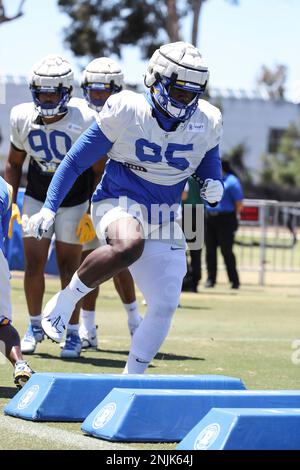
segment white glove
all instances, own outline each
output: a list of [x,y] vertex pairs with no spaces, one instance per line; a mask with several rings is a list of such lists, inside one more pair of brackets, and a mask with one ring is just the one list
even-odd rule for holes
[[[47,232],[54,222],[55,216],[55,212],[47,208],[42,208],[39,212],[30,217],[25,227],[23,226],[24,230],[28,235],[37,238],[39,241],[43,236],[44,232]],[[27,221],[23,220],[24,226]]]
[[214,180],[209,178],[205,180],[203,185],[200,191],[200,194],[201,198],[208,202],[210,204],[219,203],[222,198],[224,190],[222,183],[218,180]]

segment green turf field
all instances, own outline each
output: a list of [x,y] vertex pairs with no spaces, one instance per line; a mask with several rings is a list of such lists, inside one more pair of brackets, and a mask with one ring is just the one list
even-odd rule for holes
[[[204,289],[201,284],[199,294],[182,293],[181,303],[182,307],[177,310],[170,333],[161,350],[151,365],[149,372],[157,374],[222,374],[241,378],[248,389],[300,389],[300,294],[299,290],[300,278],[299,274],[267,274],[267,287],[257,287],[258,274],[241,273],[242,288],[238,291],[230,290],[223,274],[220,275],[220,284],[213,289]],[[121,373],[125,364],[130,342],[125,312],[111,282],[104,284],[97,306],[100,346],[100,351],[86,352],[77,360],[61,360],[59,346],[47,340],[38,346],[37,353],[29,358],[30,365],[39,372]],[[8,362],[0,361],[0,417],[1,449],[174,449],[176,444],[116,444],[87,437],[80,432],[80,423],[34,423],[3,416],[3,407],[16,392],[12,379],[12,368]],[[15,273],[12,282],[12,295],[14,311],[14,323],[21,335],[25,332],[27,320],[21,273]],[[59,284],[57,278],[47,278],[47,299],[57,291]],[[293,349],[292,344],[297,338],[299,342],[293,345],[299,349]],[[143,298],[138,294],[139,303]],[[142,314],[146,308],[141,306]]]

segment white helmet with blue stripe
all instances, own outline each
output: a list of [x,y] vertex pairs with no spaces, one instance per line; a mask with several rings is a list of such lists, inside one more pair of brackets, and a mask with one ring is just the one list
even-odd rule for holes
[[[48,55],[33,66],[29,79],[29,83],[35,105],[40,115],[46,117],[50,117],[65,113],[67,108],[67,104],[71,96],[73,88],[73,71],[69,62],[62,57],[57,55]],[[41,93],[58,94],[58,99],[54,102],[51,100],[44,102],[40,101],[39,96]]]
[[[208,81],[209,75],[208,68],[203,59],[198,49],[192,45],[181,41],[164,45],[155,51],[149,62],[148,68],[144,79],[145,85],[149,87],[155,104],[164,111],[167,115],[180,121],[184,121],[190,118],[195,111],[200,97],[204,92]],[[178,98],[181,92],[184,97],[184,91],[186,96],[183,100]]]

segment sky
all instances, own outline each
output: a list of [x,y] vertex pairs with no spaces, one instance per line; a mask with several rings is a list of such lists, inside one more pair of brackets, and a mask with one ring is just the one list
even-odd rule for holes
[[[300,30],[299,26],[300,12],[300,0],[240,0],[240,6],[234,6],[225,0],[207,0],[204,4],[202,11],[198,46],[210,69],[210,87],[252,90],[256,87],[256,81],[263,64],[273,69],[277,64],[285,64],[288,70],[287,97],[300,103]],[[79,79],[82,66],[63,42],[63,28],[69,25],[69,17],[59,11],[56,0],[26,0],[23,18],[0,25],[0,75],[28,75],[32,65],[45,55],[50,53],[61,54],[73,64],[76,78]],[[127,47],[124,51],[123,61],[113,57],[120,62],[124,72],[126,81],[130,83],[142,83],[146,62],[141,61],[139,51],[133,47]],[[9,14],[13,14],[19,4],[19,0],[3,0]],[[185,41],[190,41],[190,20],[186,19],[182,29],[182,36]]]

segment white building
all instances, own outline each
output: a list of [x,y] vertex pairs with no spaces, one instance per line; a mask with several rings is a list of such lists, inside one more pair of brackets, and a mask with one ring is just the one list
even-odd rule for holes
[[[248,93],[242,90],[224,90],[210,89],[211,101],[220,106],[222,110],[224,121],[224,132],[222,144],[222,153],[227,152],[237,145],[242,144],[248,149],[245,158],[245,165],[251,170],[254,178],[262,167],[262,155],[275,148],[282,134],[292,122],[299,121],[299,104],[285,101],[271,101],[258,92]],[[11,108],[15,105],[24,102],[31,101],[31,95],[25,77],[17,77],[7,76],[0,78],[0,134],[2,138],[0,145],[0,173],[3,170],[9,147],[9,117]],[[74,96],[82,96],[80,89],[77,85],[74,92]]]
[[254,179],[262,168],[262,155],[274,151],[277,147],[280,139],[285,131],[292,122],[299,122],[299,104],[282,100],[275,101],[267,99],[257,92],[247,93],[243,91],[221,90],[210,90],[211,97],[215,104],[220,106],[223,114],[224,128],[224,132],[222,142],[222,151],[227,152],[238,144],[243,144],[247,150],[244,161],[246,167],[252,171]]

